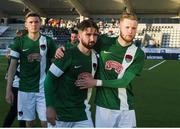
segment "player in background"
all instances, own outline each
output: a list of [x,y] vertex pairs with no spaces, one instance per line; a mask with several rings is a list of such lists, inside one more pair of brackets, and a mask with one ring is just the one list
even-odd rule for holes
[[78,31],[76,30],[72,30],[71,33],[70,41],[68,42],[64,45],[65,49],[68,49],[78,45]]
[[[12,127],[10,126],[14,123],[13,122],[17,116],[17,97],[18,93],[19,81],[19,65],[18,65],[14,80],[13,79],[12,92],[9,93],[11,94],[6,94],[6,99],[9,99],[7,98],[12,97],[12,104],[10,104],[10,108],[9,111],[6,116],[3,123],[3,127]],[[11,44],[8,49],[6,56],[8,59],[8,66],[7,70],[8,70],[10,62],[10,53],[11,47],[10,49]],[[16,31],[16,35],[17,37],[21,36],[27,32],[23,30],[18,30]],[[19,127],[26,127],[25,121],[21,121],[20,119],[19,123]],[[7,80],[7,77],[6,78]]]
[[89,102],[92,92],[92,88],[88,89],[82,90],[75,86],[74,82],[78,79],[83,78],[87,76],[93,77],[97,68],[97,58],[96,53],[92,49],[96,42],[98,34],[98,29],[97,24],[90,20],[84,20],[79,24],[78,29],[79,44],[76,46],[66,51],[64,57],[60,59],[56,59],[54,63],[51,66],[47,75],[45,82],[45,92],[47,108],[47,119],[49,123],[48,127],[60,127],[67,128],[72,127],[70,128],[94,127],[91,117],[90,106]]
[[[29,127],[33,127],[34,125],[34,121],[36,117],[36,111],[38,114],[40,121],[41,119],[41,124],[42,128],[47,126],[46,117],[46,108],[44,90],[44,81],[46,76],[46,72],[51,64],[51,60],[54,56],[55,50],[56,50],[56,46],[54,42],[50,37],[44,36],[40,34],[41,20],[40,16],[36,13],[32,12],[29,12],[25,17],[25,27],[27,30],[29,32],[25,35],[16,38],[14,43],[11,48],[11,60],[8,72],[7,93],[7,94],[11,92],[11,89],[16,70],[18,60],[20,60],[20,71],[19,75],[20,79],[19,83],[18,100],[18,120],[25,120],[26,122],[26,126]],[[7,101],[7,102],[11,104],[12,102],[11,96]]]

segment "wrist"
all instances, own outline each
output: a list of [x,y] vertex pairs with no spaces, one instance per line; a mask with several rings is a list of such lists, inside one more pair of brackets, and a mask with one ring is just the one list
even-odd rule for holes
[[96,85],[97,86],[102,86],[102,80],[97,80]]

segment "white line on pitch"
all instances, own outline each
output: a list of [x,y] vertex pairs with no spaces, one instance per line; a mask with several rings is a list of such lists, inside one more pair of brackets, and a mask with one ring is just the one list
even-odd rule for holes
[[163,61],[147,69],[150,70],[151,70],[156,67],[160,65],[166,61],[167,60],[163,60]]

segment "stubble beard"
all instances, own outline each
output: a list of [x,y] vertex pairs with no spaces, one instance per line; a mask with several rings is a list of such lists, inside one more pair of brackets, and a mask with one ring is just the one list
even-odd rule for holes
[[87,44],[83,41],[81,41],[83,46],[88,49],[92,49],[94,47],[95,43],[94,42],[90,42]]
[[125,38],[122,34],[123,33],[120,33],[120,37],[127,43],[129,43],[133,41],[134,37],[133,37],[130,39]]

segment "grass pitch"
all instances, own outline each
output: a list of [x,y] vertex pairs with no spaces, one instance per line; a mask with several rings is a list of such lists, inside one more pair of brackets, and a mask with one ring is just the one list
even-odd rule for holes
[[[140,77],[136,77],[132,84],[133,84],[135,96],[136,115],[137,119],[137,127],[180,127],[180,69],[180,61],[172,60],[165,60],[167,61],[159,60],[146,60],[144,67],[144,69]],[[7,64],[7,60],[2,56],[0,56],[0,108],[1,106],[0,113],[0,127],[2,127],[2,123],[7,112],[9,108],[9,106],[5,101],[5,92],[6,82],[4,78],[6,72]],[[13,127],[17,127],[18,125],[16,120],[13,125]],[[152,66],[157,66],[155,67]]]

